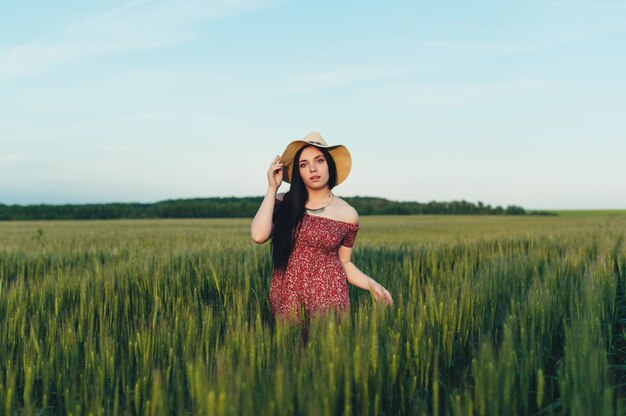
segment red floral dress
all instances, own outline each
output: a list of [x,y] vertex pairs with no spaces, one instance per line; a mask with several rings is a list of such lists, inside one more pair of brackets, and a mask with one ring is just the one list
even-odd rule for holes
[[301,308],[309,314],[326,312],[331,309],[347,311],[350,305],[346,272],[338,256],[339,246],[353,247],[359,225],[305,213],[302,220],[301,228],[285,270],[274,271],[270,287],[270,301],[272,312],[277,319],[288,319],[292,317],[300,321]]

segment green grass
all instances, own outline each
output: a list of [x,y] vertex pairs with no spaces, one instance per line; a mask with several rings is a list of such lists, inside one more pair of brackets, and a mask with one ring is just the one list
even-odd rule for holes
[[555,213],[559,215],[568,216],[619,216],[626,215],[626,210],[557,210],[553,211],[549,211]]
[[377,414],[626,414],[626,215],[587,215],[548,217],[482,217],[460,216],[363,217],[352,260],[360,269],[385,285],[394,294],[394,308],[383,308],[373,303],[368,293],[351,287],[351,312],[346,319],[327,318],[311,322],[309,342],[303,342],[299,328],[275,324],[271,318],[268,299],[270,264],[268,247],[251,243],[248,220],[151,220],[0,223],[0,414],[53,414]]

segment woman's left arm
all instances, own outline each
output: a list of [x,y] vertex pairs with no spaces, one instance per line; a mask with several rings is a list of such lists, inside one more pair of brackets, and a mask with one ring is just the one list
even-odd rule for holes
[[365,290],[369,290],[374,296],[377,302],[392,305],[393,301],[392,297],[389,291],[373,279],[359,270],[351,261],[352,247],[340,246],[338,253],[339,257],[346,272],[348,282],[353,285]]

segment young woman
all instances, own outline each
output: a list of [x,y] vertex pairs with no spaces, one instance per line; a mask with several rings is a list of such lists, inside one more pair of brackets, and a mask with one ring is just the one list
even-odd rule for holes
[[[251,225],[252,240],[261,244],[271,239],[273,273],[270,290],[270,300],[272,312],[277,319],[294,319],[299,322],[302,312],[310,314],[324,313],[330,310],[347,311],[349,307],[349,295],[347,282],[371,292],[379,303],[393,304],[392,296],[384,287],[360,271],[350,260],[355,239],[359,228],[357,211],[346,202],[332,193],[332,189],[346,179],[351,167],[351,155],[344,145],[328,146],[319,133],[313,132],[301,140],[296,140],[289,144],[282,156],[274,159],[268,171],[268,191]],[[276,194],[283,180],[292,185],[286,194]]]

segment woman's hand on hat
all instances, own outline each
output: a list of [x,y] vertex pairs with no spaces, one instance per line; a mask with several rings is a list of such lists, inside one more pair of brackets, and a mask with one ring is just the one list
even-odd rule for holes
[[374,296],[375,300],[380,303],[387,305],[393,305],[393,300],[390,292],[381,285],[374,280],[370,278],[370,283],[369,287],[370,291]]
[[280,156],[276,156],[271,165],[267,173],[268,177],[268,186],[272,189],[277,190],[282,183],[283,177],[283,165],[280,161]]

